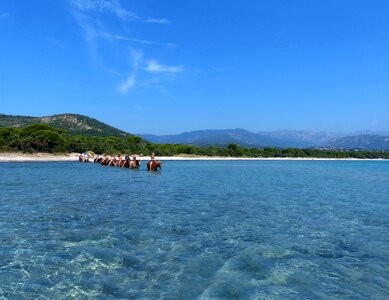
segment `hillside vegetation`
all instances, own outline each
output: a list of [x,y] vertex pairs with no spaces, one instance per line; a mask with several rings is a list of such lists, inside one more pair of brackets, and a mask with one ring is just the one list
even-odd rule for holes
[[106,137],[95,136],[77,135],[70,134],[64,130],[55,128],[45,124],[34,124],[23,128],[4,127],[0,129],[0,151],[9,151],[38,152],[48,152],[52,153],[61,152],[82,152],[87,150],[91,150],[97,153],[112,153],[125,152],[129,153],[136,152],[141,152],[150,153],[146,146],[146,142],[140,137],[129,135],[121,138],[112,136]]
[[[99,154],[115,154],[124,153],[129,154],[134,153],[148,155],[153,152],[158,156],[171,156],[179,154],[234,157],[306,157],[329,158],[389,158],[389,152],[379,151],[328,150],[288,148],[282,149],[271,147],[259,148],[254,146],[246,147],[241,146],[236,143],[231,143],[217,146],[213,145],[188,145],[168,143],[162,144],[153,143],[115,128],[89,117],[75,114],[63,114],[44,117],[35,117],[0,115],[0,151],[45,152],[57,153],[62,152],[81,152],[90,150]],[[234,130],[234,135],[239,136],[243,130]],[[247,138],[252,138],[249,134],[244,133]],[[187,135],[192,137],[192,133]],[[228,142],[223,139],[223,143]]]
[[148,142],[137,136],[129,136],[125,138],[111,137],[103,137],[79,135],[72,135],[64,130],[58,129],[45,124],[35,124],[22,128],[18,128],[6,127],[0,128],[0,151],[47,152],[55,153],[58,152],[81,152],[90,150],[99,154],[115,154],[124,153],[128,154],[135,153],[142,155],[149,155],[152,151],[158,156],[171,156],[179,154],[236,157],[307,157],[330,158],[384,158],[389,159],[389,152],[375,151],[343,151],[308,149],[302,149],[290,148],[286,149],[266,148],[263,149],[242,147],[236,144],[230,144],[224,147],[218,147],[214,146],[202,147],[191,145],[169,144],[155,144]]
[[0,127],[5,127],[22,128],[34,124],[46,124],[52,127],[63,130],[70,134],[77,135],[105,137],[113,136],[114,137],[124,138],[130,136],[130,134],[101,122],[97,120],[83,115],[75,114],[63,114],[41,117],[21,116],[17,116],[0,114]]

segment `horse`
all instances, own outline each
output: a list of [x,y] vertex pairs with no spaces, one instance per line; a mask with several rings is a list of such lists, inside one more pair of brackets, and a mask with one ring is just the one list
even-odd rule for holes
[[116,166],[120,167],[129,168],[129,164],[130,166],[129,162],[131,161],[127,160],[122,160],[124,159],[120,160],[116,163]]
[[140,160],[125,160],[123,161],[122,161],[121,165],[118,166],[120,167],[134,169],[139,168],[140,164]]
[[103,157],[99,157],[98,159],[97,157],[93,159],[95,160],[92,162],[97,163],[101,163],[103,161]]
[[157,171],[159,168],[161,171],[162,167],[162,163],[159,161],[149,161],[147,164],[147,169],[150,171]]
[[105,166],[109,165],[109,161],[110,162],[108,157],[104,157],[101,162],[102,163],[100,164]]
[[134,169],[135,169],[139,168],[140,164],[140,160],[133,160],[129,162],[129,168]]
[[83,156],[84,155],[79,155],[79,162],[90,162],[89,158],[90,159],[91,158],[87,157]]

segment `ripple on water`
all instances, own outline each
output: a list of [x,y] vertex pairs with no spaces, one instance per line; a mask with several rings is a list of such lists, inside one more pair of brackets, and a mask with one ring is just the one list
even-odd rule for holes
[[342,299],[387,298],[389,294],[389,243],[387,214],[389,214],[388,187],[389,170],[387,162],[280,162],[164,162],[164,171],[153,174],[142,169],[135,172],[89,164],[70,163],[0,164],[0,299],[32,299],[42,297],[53,299],[126,299],[130,298],[203,299],[322,299],[335,298]]

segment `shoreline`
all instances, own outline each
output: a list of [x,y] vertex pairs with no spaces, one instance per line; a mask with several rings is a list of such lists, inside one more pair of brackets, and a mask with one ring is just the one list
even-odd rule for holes
[[[156,160],[167,161],[389,161],[388,159],[368,159],[346,158],[326,158],[304,157],[297,158],[291,157],[271,157],[267,158],[261,157],[256,158],[244,157],[210,157],[206,156],[184,155],[179,156],[158,156]],[[79,153],[63,154],[37,153],[32,154],[22,153],[0,153],[0,162],[51,162],[77,162],[78,160]],[[137,157],[142,161],[146,161],[150,160],[149,156]]]

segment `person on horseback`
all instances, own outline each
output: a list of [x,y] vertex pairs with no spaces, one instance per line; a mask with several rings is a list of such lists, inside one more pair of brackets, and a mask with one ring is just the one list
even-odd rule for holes
[[112,153],[111,156],[109,160],[109,164],[107,165],[111,166],[115,166],[116,162],[116,158]]
[[153,153],[151,153],[150,158],[151,159],[150,164],[150,168],[152,171],[152,167],[155,161],[156,161],[155,154]]
[[118,164],[116,165],[121,166],[121,163],[123,159],[122,154],[119,154],[118,159]]

